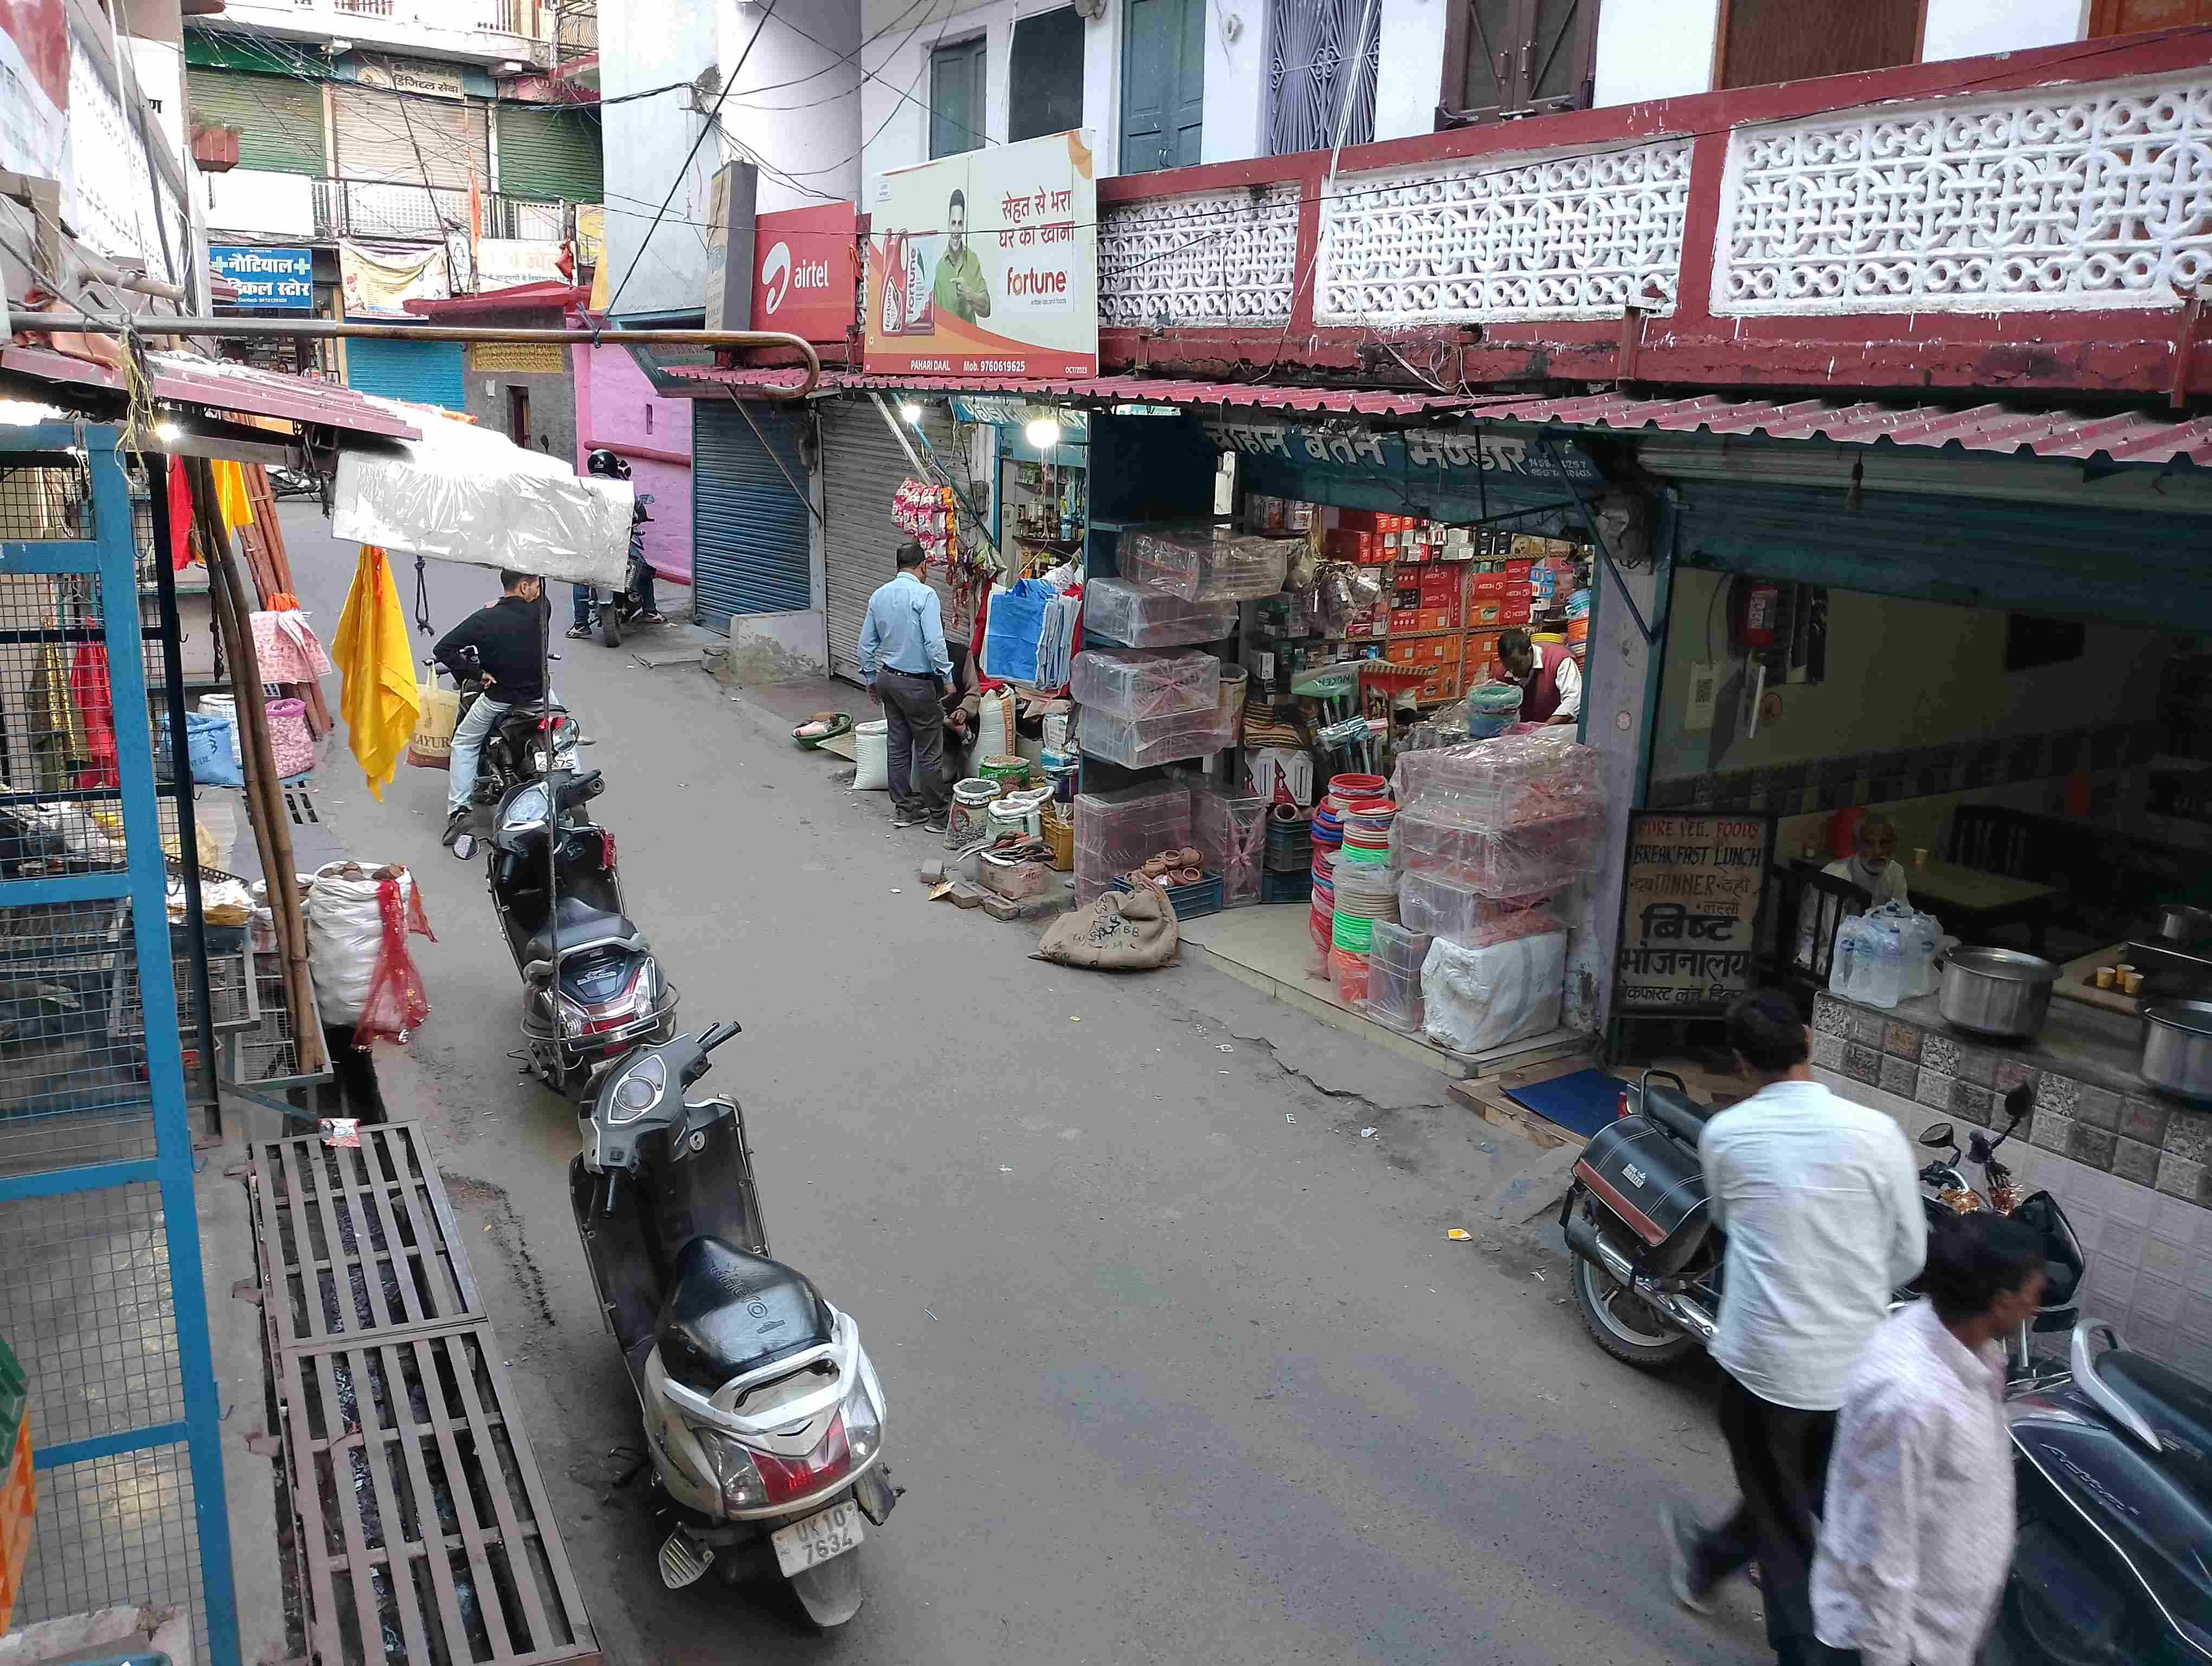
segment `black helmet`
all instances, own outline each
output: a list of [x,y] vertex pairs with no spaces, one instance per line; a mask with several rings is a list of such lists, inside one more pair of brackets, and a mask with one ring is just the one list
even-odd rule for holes
[[632,471],[629,463],[610,449],[599,448],[589,453],[586,461],[586,472],[591,475],[623,480],[630,479]]

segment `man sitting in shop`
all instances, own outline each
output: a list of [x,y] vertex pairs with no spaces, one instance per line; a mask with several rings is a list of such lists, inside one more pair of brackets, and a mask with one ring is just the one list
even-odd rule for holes
[[908,542],[896,551],[896,575],[872,593],[859,640],[859,668],[872,698],[883,706],[887,727],[887,774],[896,828],[923,824],[942,832],[947,826],[950,803],[942,775],[945,714],[940,702],[953,677],[943,630],[940,600],[922,577],[927,555],[918,543]]
[[1498,654],[1510,679],[1524,690],[1520,717],[1522,722],[1562,725],[1576,722],[1579,715],[1583,689],[1580,666],[1565,644],[1534,642],[1525,631],[1511,628],[1500,634]]
[[[452,847],[467,824],[471,813],[471,800],[483,747],[496,724],[515,704],[539,701],[544,695],[541,604],[544,584],[538,576],[501,569],[502,594],[496,602],[465,617],[435,645],[434,659],[458,678],[474,668],[480,672],[484,690],[457,727],[451,745],[447,823],[442,842]],[[464,650],[475,649],[472,668]]]
[[1905,870],[1893,858],[1896,837],[1893,824],[1881,814],[1868,813],[1858,825],[1855,855],[1831,862],[1823,871],[1829,876],[1844,879],[1869,895],[1874,906],[1892,901],[1909,906]]

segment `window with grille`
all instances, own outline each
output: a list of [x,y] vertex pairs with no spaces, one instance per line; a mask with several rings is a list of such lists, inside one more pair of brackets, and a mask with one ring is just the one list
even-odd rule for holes
[[[1368,0],[1271,0],[1269,153],[1278,155],[1334,147],[1340,123],[1346,144],[1364,144],[1374,137],[1379,46],[1379,6]],[[1367,37],[1356,49],[1352,40],[1364,20]]]

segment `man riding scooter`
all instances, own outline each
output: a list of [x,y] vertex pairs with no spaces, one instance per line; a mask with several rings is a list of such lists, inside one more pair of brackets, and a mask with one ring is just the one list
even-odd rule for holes
[[465,828],[471,814],[471,796],[484,744],[497,723],[515,704],[542,700],[545,694],[539,608],[544,593],[544,581],[537,576],[501,569],[502,595],[495,604],[466,616],[435,645],[432,657],[458,679],[467,668],[465,651],[473,649],[484,690],[457,727],[451,745],[447,822],[441,842],[450,848]]
[[[616,607],[629,625],[657,625],[667,623],[657,609],[653,570],[642,554],[642,526],[651,519],[641,502],[634,503],[630,534],[631,547],[626,581],[633,608],[623,608],[621,597],[612,595],[601,605]],[[588,640],[593,630],[594,588],[585,585],[572,585],[572,623],[565,635],[573,640]],[[633,474],[629,464],[610,449],[593,450],[586,459],[586,473],[595,477],[628,481]]]

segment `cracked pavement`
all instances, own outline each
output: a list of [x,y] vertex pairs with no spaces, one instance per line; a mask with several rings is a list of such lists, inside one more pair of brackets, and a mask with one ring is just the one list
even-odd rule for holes
[[[319,775],[319,795],[353,854],[416,866],[440,940],[417,944],[434,1012],[406,1056],[380,1065],[394,1113],[426,1118],[592,1621],[617,1666],[761,1659],[858,1666],[1035,1666],[1059,1663],[1742,1664],[1766,1657],[1748,1596],[1708,1619],[1678,1610],[1667,1593],[1655,1515],[1670,1496],[1716,1510],[1729,1491],[1705,1377],[1648,1380],[1607,1360],[1585,1336],[1540,1234],[1516,1237],[1490,1208],[1540,1153],[1446,1100],[1444,1078],[1277,1004],[1200,962],[1121,977],[1029,961],[1037,927],[927,903],[913,875],[932,848],[921,831],[891,834],[882,795],[848,793],[834,760],[793,748],[770,721],[694,669],[650,671],[589,643],[564,642],[555,684],[599,743],[586,756],[611,783],[593,810],[617,834],[629,904],[682,994],[685,1022],[743,1021],[702,1086],[744,1104],[774,1248],[856,1318],[888,1394],[887,1453],[907,1497],[862,1549],[867,1606],[841,1633],[817,1639],[775,1584],[664,1591],[653,1569],[656,1526],[633,1396],[596,1312],[565,1197],[574,1114],[511,1065],[517,986],[473,866],[436,848],[443,776],[406,768],[379,805],[340,751]],[[331,546],[317,518],[283,506],[306,608],[325,636],[335,629],[354,553]],[[492,590],[489,575],[432,564],[432,610],[441,630]]]

